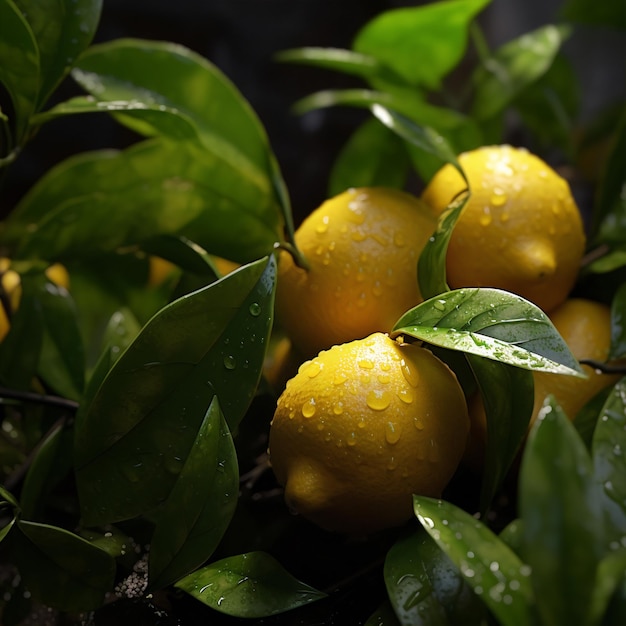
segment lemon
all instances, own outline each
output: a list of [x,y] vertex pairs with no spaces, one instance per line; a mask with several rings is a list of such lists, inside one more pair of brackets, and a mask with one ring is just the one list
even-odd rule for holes
[[270,429],[269,458],[278,482],[285,487],[285,500],[294,511],[329,531],[363,534],[401,525],[412,516],[412,493],[439,497],[455,472],[463,453],[469,429],[469,421],[464,395],[454,373],[426,348],[393,340],[387,334],[375,333],[366,338],[335,346],[302,364],[279,398]]
[[306,218],[295,233],[295,241],[310,266],[308,270],[297,267],[288,253],[282,252],[279,263],[276,303],[278,319],[297,348],[308,358],[333,345],[365,337],[376,331],[389,332],[403,312],[423,301],[417,283],[417,261],[422,250],[435,228],[436,220],[431,209],[414,196],[394,189],[380,188],[358,188],[349,190],[326,201]]
[[[580,213],[566,181],[543,161],[526,150],[502,145],[483,147],[461,154],[458,159],[469,180],[471,195],[453,231],[446,258],[447,280],[452,289],[468,286],[501,288],[526,297],[548,313],[567,298],[577,278],[586,240]],[[422,194],[422,199],[440,213],[465,185],[458,171],[448,163],[437,172]]]

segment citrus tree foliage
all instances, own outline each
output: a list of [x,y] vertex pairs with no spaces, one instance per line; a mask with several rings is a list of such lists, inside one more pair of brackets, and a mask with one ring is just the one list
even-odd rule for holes
[[[92,45],[102,9],[101,0],[0,0],[0,167],[6,183],[24,148],[36,149],[38,129],[61,119],[108,115],[133,133],[134,144],[77,154],[57,164],[31,185],[0,225],[0,253],[20,276],[20,304],[15,309],[3,287],[0,297],[11,327],[0,346],[3,486],[0,490],[0,541],[13,582],[3,598],[2,623],[18,624],[35,603],[70,615],[99,610],[110,596],[187,598],[196,608],[240,618],[266,618],[297,610],[304,623],[323,623],[327,615],[353,614],[355,585],[362,597],[371,595],[368,624],[512,624],[623,623],[626,618],[626,382],[623,378],[568,420],[552,399],[544,407],[519,458],[532,409],[532,370],[584,377],[581,368],[544,312],[515,294],[485,288],[449,290],[444,263],[451,234],[472,189],[451,199],[419,260],[418,276],[425,302],[402,315],[392,333],[424,342],[454,369],[466,391],[478,389],[485,407],[488,437],[484,471],[470,497],[436,500],[415,496],[413,526],[357,544],[314,530],[290,516],[283,505],[263,508],[264,448],[274,403],[261,371],[274,337],[277,248],[289,250],[304,268],[307,264],[295,244],[289,195],[263,125],[235,85],[211,61],[173,42],[121,39]],[[466,178],[455,156],[463,150],[504,140],[504,118],[514,109],[538,143],[558,148],[574,166],[598,129],[577,128],[578,80],[561,53],[562,42],[576,35],[578,22],[623,27],[623,13],[611,13],[616,3],[566,2],[560,19],[491,50],[476,21],[490,0],[448,0],[383,12],[361,28],[349,49],[309,48],[281,52],[278,61],[316,66],[347,75],[363,85],[310,94],[294,105],[296,114],[336,105],[364,108],[372,113],[338,153],[329,182],[329,194],[360,185],[404,186],[411,175],[426,181],[442,163],[450,163]],[[612,305],[611,363],[594,365],[618,371],[626,353],[624,268],[626,264],[625,120],[610,109],[600,125],[612,147],[596,189],[590,222],[590,246],[579,289],[601,276],[601,299]],[[450,93],[447,79],[473,49],[475,59],[461,93]],[[519,464],[518,498],[504,514],[497,501]],[[52,282],[45,269],[61,261],[71,275],[71,290]],[[48,105],[62,81],[72,82],[80,95]],[[154,256],[168,261],[169,275],[158,281],[149,279]],[[238,269],[224,276],[215,258],[236,262]]]

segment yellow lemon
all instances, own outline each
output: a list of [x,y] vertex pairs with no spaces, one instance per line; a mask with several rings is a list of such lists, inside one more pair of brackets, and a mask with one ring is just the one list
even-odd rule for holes
[[293,510],[327,530],[361,534],[401,525],[412,517],[412,493],[439,497],[455,472],[464,450],[469,429],[469,421],[464,395],[454,373],[427,349],[393,340],[387,334],[375,333],[366,338],[335,346],[302,364],[280,397],[270,429],[269,448],[270,462],[279,483],[285,486],[285,500]]
[[376,331],[389,332],[402,313],[422,300],[417,284],[417,261],[423,248],[436,226],[436,220],[431,209],[418,199],[398,190],[383,188],[359,188],[349,190],[325,202],[307,217],[295,233],[295,241],[310,265],[308,270],[297,267],[289,254],[283,252],[279,263],[276,307],[278,318],[295,345],[304,355],[309,357],[330,346],[366,336]]
[[[446,261],[448,283],[453,288],[476,286],[501,288],[518,294],[532,301],[545,311],[551,311],[567,298],[577,277],[586,241],[581,216],[567,182],[543,161],[526,150],[503,145],[484,147],[461,154],[458,159],[470,183],[471,195],[456,225],[449,244]],[[457,193],[466,187],[457,170],[448,164],[437,172],[422,194],[422,199],[439,212],[443,211]]]

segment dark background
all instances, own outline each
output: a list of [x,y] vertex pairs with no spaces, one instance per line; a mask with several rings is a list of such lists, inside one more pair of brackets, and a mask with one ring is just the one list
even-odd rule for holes
[[[265,126],[291,195],[296,223],[325,199],[329,169],[339,149],[367,113],[351,108],[332,108],[297,117],[289,109],[300,98],[319,89],[359,86],[359,82],[346,76],[315,68],[277,63],[273,56],[280,50],[303,46],[327,46],[349,48],[356,33],[372,17],[384,10],[423,3],[396,0],[168,0],[104,0],[101,22],[95,41],[100,42],[123,37],[159,39],[183,44],[212,61],[229,77],[249,101]],[[50,167],[68,156],[87,149],[125,146],[136,139],[128,132],[102,114],[97,120],[93,116],[75,117],[48,123],[13,167],[7,205],[1,209],[5,214],[23,193]],[[565,51],[583,82],[582,120],[589,119],[608,101],[625,97],[626,42],[623,33],[605,28],[588,27],[580,30],[566,44]],[[495,0],[478,18],[490,45],[495,47],[527,31],[558,20],[562,0]],[[69,79],[56,94],[55,102],[79,92]],[[510,139],[513,144],[519,137],[513,124]],[[457,80],[464,80],[462,69],[456,73]],[[596,0],[604,3],[623,0]]]

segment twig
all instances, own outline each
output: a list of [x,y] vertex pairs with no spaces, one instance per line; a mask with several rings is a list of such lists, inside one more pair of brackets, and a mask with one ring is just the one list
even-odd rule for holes
[[62,397],[19,390],[0,387],[0,399],[6,399],[17,400],[24,403],[38,404],[60,408],[64,409],[75,414],[79,407],[79,403]]
[[591,367],[595,370],[599,371],[604,374],[626,374],[626,363],[612,365],[612,364],[597,361],[590,359],[583,359],[579,361],[582,364],[587,365]]

